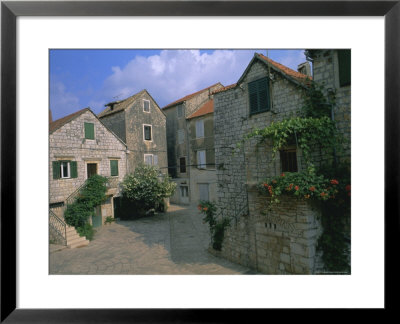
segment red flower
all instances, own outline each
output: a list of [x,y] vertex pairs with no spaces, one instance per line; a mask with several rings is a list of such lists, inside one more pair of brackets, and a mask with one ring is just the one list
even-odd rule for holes
[[283,173],[282,172],[281,177],[284,177],[286,175]]
[[312,186],[308,189],[311,191],[315,191],[315,187],[313,186]]
[[330,182],[331,184],[336,185],[339,183],[338,180],[334,179],[333,178]]
[[268,183],[264,183],[264,187],[268,187]]
[[202,210],[202,206],[200,205],[199,204],[197,208],[199,208],[197,209],[201,211]]
[[346,186],[345,189],[347,191],[351,191],[351,185],[350,184]]
[[299,186],[295,186],[295,190],[298,191],[299,190]]
[[209,209],[206,207],[204,207],[203,210],[206,211]]
[[322,197],[323,197],[327,194],[325,192],[321,192],[320,195]]

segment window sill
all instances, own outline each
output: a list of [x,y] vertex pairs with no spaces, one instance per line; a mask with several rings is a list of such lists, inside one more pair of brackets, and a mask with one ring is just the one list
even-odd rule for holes
[[251,112],[250,115],[250,117],[254,115],[261,114],[259,113],[271,112],[271,109],[269,109],[267,110],[259,111],[255,112]]

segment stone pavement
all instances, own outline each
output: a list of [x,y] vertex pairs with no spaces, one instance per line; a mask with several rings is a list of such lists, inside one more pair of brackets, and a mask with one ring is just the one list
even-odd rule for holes
[[212,255],[207,251],[210,241],[208,225],[202,223],[202,216],[195,207],[171,205],[167,213],[161,213],[153,216],[132,221],[117,221],[110,225],[104,225],[96,231],[94,239],[88,246],[81,248],[50,251],[49,274],[177,274],[181,275],[188,274],[241,274],[254,273],[249,269]]

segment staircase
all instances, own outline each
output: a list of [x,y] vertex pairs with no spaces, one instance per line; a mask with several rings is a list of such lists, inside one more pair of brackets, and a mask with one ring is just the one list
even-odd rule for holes
[[76,248],[86,246],[89,244],[89,240],[88,240],[84,237],[79,236],[79,235],[76,230],[75,227],[67,225],[66,226],[66,245],[70,248]]

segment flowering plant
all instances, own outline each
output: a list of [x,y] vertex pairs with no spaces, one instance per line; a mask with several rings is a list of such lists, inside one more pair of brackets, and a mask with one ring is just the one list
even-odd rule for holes
[[336,178],[330,179],[322,175],[317,175],[313,167],[309,167],[307,171],[303,172],[291,172],[283,173],[279,176],[267,179],[259,185],[259,189],[262,193],[266,193],[271,198],[271,202],[279,203],[278,195],[279,196],[283,194],[290,195],[300,198],[307,199],[312,199],[324,201],[335,199],[339,197],[343,197],[345,193],[349,197],[351,188],[349,184]]

